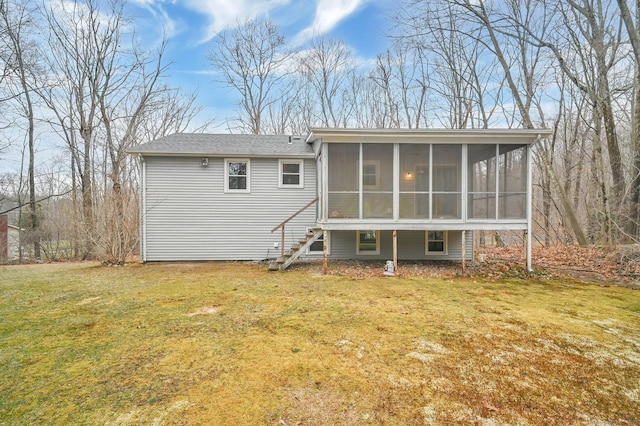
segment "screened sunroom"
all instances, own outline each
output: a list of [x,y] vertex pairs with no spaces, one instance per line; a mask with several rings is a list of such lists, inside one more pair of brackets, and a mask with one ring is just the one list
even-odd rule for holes
[[[549,134],[548,130],[452,130],[384,129],[313,129],[311,139],[318,154],[318,223],[324,230],[385,231],[411,231],[422,232],[447,231],[464,232],[476,230],[530,230],[531,193],[530,148],[535,141]],[[428,243],[431,237],[424,237],[424,241]]]
[[322,216],[327,221],[363,220],[402,221],[440,221],[444,222],[518,220],[526,220],[527,180],[527,144],[484,143],[480,144],[402,143],[360,143],[328,143],[324,148],[326,155],[326,204]]

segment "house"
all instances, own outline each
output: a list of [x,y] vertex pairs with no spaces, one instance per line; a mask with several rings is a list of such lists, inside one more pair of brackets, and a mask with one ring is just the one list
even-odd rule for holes
[[[416,260],[469,259],[473,258],[473,230],[520,230],[529,235],[531,230],[531,145],[551,132],[544,130],[319,129],[312,129],[308,137],[248,135],[176,134],[130,149],[141,160],[141,261],[216,260],[255,260],[281,258],[271,267],[284,268],[298,256],[344,259]],[[527,238],[527,263],[530,269],[531,240]]]
[[0,215],[0,261],[14,260],[19,257],[19,250],[20,230],[19,228],[8,223],[8,215]]

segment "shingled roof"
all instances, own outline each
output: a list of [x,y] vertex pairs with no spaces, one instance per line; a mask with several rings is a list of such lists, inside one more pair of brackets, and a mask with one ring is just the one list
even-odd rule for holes
[[227,134],[211,134],[177,133],[160,138],[154,141],[136,146],[127,151],[132,154],[167,156],[173,155],[182,156],[235,156],[258,157],[308,157],[313,158],[314,154],[313,148],[301,137],[281,135]]

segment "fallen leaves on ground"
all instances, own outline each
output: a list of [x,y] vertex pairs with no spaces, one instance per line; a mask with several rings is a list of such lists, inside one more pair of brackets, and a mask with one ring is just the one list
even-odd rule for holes
[[[558,245],[550,247],[534,247],[532,253],[532,264],[534,271],[531,275],[527,270],[524,247],[520,246],[475,248],[476,260],[479,254],[485,254],[485,262],[476,261],[466,262],[466,269],[463,274],[461,262],[451,261],[400,261],[396,276],[407,277],[438,278],[453,278],[461,275],[476,276],[488,279],[517,278],[550,278],[566,276],[583,281],[604,283],[635,288],[640,288],[640,246],[623,246],[616,248],[593,246],[583,247],[575,245]],[[329,260],[328,275],[346,276],[356,279],[362,279],[383,276],[384,262],[379,260]],[[304,268],[314,270],[318,275],[322,273],[321,262],[297,262],[290,269]]]
[[[622,246],[615,248],[598,246],[558,245],[550,247],[535,247],[532,251],[532,263],[536,274],[552,276],[568,276],[587,281],[607,281],[617,285],[640,287],[640,246]],[[499,277],[521,273],[526,273],[523,247],[515,246],[511,247],[498,247],[476,248],[476,255],[482,253],[486,255],[487,261],[479,265],[475,273],[480,274],[484,273],[491,277]]]

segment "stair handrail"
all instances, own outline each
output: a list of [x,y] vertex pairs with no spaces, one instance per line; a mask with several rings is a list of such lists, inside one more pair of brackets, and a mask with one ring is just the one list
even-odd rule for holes
[[284,255],[285,231],[285,224],[287,223],[318,201],[319,197],[316,197],[311,201],[303,207],[301,208],[282,222],[271,230],[271,233],[274,233],[277,229],[281,228],[282,232],[281,233],[281,255]]

